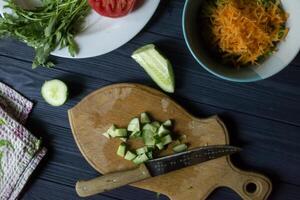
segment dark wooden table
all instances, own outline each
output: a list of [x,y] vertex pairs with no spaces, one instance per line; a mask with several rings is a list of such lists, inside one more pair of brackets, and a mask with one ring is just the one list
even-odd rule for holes
[[[184,0],[162,0],[161,4],[155,15],[143,31],[127,44],[108,54],[94,58],[77,60],[52,57],[58,64],[54,69],[39,68],[32,71],[31,64],[33,56],[33,51],[21,43],[11,40],[0,40],[0,80],[12,86],[36,103],[27,126],[35,135],[42,137],[49,150],[48,155],[34,175],[25,190],[22,199],[31,200],[38,199],[65,200],[78,199],[74,187],[76,180],[84,178],[92,178],[98,174],[83,158],[74,142],[67,118],[67,110],[76,104],[85,96],[97,89],[110,84],[124,82],[135,82],[157,87],[148,76],[130,57],[131,53],[137,48],[148,43],[155,43],[167,55],[174,65],[177,85],[175,94],[171,95],[174,99],[193,114],[200,117],[206,117],[217,113],[225,122],[229,128],[232,144],[240,146],[244,149],[239,155],[233,156],[233,161],[237,166],[247,170],[254,170],[265,174],[272,179],[274,186],[270,199],[275,200],[295,200],[300,198],[300,54],[288,67],[278,74],[266,80],[247,84],[233,83],[222,80],[210,74],[197,64],[187,49],[183,38],[181,26],[181,18]],[[71,90],[71,98],[64,106],[57,108],[46,105],[39,92],[44,80],[58,78],[67,82]],[[155,193],[127,186],[116,190],[95,196],[89,199],[118,200],[145,200],[156,199]],[[236,194],[228,189],[223,188],[216,191],[209,199],[231,200],[239,198]],[[162,195],[160,199],[168,199]]]

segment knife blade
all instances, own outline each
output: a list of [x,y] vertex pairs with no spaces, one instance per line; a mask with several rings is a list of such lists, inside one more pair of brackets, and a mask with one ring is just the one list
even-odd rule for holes
[[224,156],[232,154],[240,151],[241,149],[237,147],[226,145],[212,145],[210,146],[206,146],[193,149],[188,151],[175,154],[155,159],[147,161],[145,164],[151,175],[152,176],[156,176],[160,175],[176,170],[197,164],[204,162]]
[[205,146],[189,150],[184,152],[173,154],[168,156],[162,157],[148,161],[137,168],[131,170],[112,173],[89,180],[85,181],[78,181],[76,184],[76,190],[78,195],[82,197],[86,197],[117,188],[122,186],[140,181],[148,178],[157,176],[161,175],[177,170],[197,164],[199,164],[211,160],[224,156],[230,155],[237,152],[241,151],[241,149],[237,147],[226,145],[213,145],[209,146]]

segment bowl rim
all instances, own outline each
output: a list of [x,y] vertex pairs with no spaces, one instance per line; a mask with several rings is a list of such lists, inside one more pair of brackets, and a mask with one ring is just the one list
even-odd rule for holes
[[206,70],[212,74],[220,78],[225,80],[234,82],[245,83],[254,82],[266,79],[271,77],[278,73],[288,66],[297,56],[300,50],[300,47],[293,57],[287,64],[283,65],[280,69],[276,70],[268,75],[264,77],[259,76],[250,78],[234,78],[228,77],[222,74],[216,72],[208,67],[203,63],[201,61],[197,56],[190,44],[189,36],[187,35],[186,18],[188,4],[192,1],[190,0],[186,0],[184,5],[182,17],[182,26],[184,39],[190,52],[196,61]]

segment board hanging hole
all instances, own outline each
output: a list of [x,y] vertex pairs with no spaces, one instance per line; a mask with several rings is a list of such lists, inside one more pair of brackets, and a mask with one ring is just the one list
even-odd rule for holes
[[252,194],[254,194],[257,190],[257,185],[255,183],[251,182],[250,182],[246,184],[246,189],[247,193]]

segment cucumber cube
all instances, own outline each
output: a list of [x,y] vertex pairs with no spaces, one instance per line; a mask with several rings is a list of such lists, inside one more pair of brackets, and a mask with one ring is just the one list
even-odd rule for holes
[[147,146],[146,146],[136,149],[136,153],[139,155],[144,154],[142,153],[147,153],[149,151]]
[[126,144],[125,143],[121,143],[118,148],[117,153],[118,156],[124,157],[126,152]]
[[106,133],[109,134],[112,138],[113,136],[113,135],[116,129],[116,126],[114,125],[112,125],[107,131]]
[[124,142],[126,142],[128,139],[125,137],[120,137],[119,139]]
[[133,118],[130,122],[127,128],[128,131],[137,132],[135,131],[140,131],[140,125],[139,118]]
[[186,151],[188,147],[187,146],[186,144],[181,144],[177,145],[173,147],[173,151],[177,153],[181,152]]
[[165,127],[171,127],[172,125],[172,121],[170,120],[165,121],[163,124]]
[[164,125],[162,125],[159,127],[158,134],[159,136],[163,136],[169,134],[170,134],[170,132],[167,128],[166,129]]
[[154,133],[156,133],[158,129],[157,127],[151,124],[146,124],[143,126],[143,130],[149,130],[153,132]]
[[152,146],[155,145],[154,133],[152,131],[148,130],[144,130],[142,134],[143,140],[144,140],[144,144],[148,146]]
[[146,154],[140,154],[142,155],[138,155],[134,160],[133,158],[133,163],[139,165],[137,164],[141,164],[149,160],[149,159]]
[[164,148],[164,144],[161,142],[157,144],[156,143],[156,147],[160,150],[162,150]]
[[117,129],[111,134],[109,134],[113,137],[127,137],[127,130],[125,129]]
[[142,124],[150,123],[151,121],[147,113],[143,112],[145,113],[141,113],[140,119]]
[[131,161],[135,158],[136,158],[136,154],[130,151],[127,151],[125,156],[124,159]]
[[166,145],[172,142],[172,138],[169,134],[165,136],[161,139],[163,145]]

